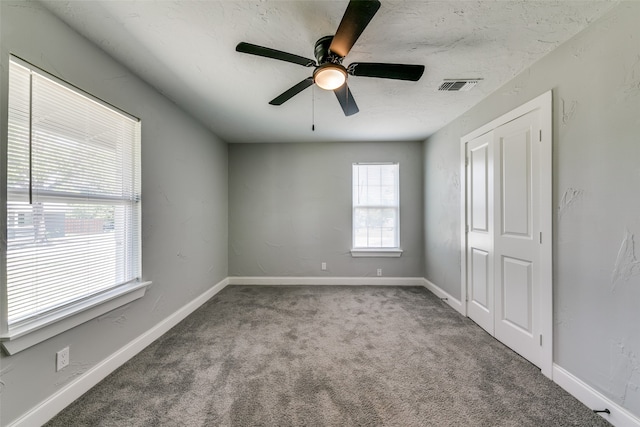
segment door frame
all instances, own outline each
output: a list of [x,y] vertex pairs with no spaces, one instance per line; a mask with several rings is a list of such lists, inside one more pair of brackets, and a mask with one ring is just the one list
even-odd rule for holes
[[538,211],[540,222],[541,237],[540,248],[540,274],[539,305],[541,356],[541,372],[551,380],[553,373],[553,285],[552,252],[553,243],[552,224],[553,211],[552,206],[552,139],[553,135],[552,118],[552,91],[550,90],[541,95],[469,133],[461,138],[460,183],[461,207],[460,211],[461,259],[461,296],[462,314],[467,316],[467,288],[468,284],[467,269],[467,183],[466,146],[468,142],[532,111],[539,110],[540,126],[539,142],[540,146],[540,197]]

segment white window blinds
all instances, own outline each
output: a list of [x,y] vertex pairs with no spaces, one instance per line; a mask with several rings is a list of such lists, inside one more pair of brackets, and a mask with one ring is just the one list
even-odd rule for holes
[[353,164],[353,248],[399,248],[399,164]]
[[140,274],[140,122],[39,70],[12,59],[10,63],[9,88],[7,177],[7,323],[10,328],[98,294],[136,280]]

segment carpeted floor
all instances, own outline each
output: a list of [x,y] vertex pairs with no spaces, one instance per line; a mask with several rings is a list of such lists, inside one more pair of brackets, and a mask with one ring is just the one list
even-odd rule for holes
[[421,287],[229,286],[159,339],[51,420],[47,426],[430,426],[607,426],[606,422],[541,374],[539,370]]

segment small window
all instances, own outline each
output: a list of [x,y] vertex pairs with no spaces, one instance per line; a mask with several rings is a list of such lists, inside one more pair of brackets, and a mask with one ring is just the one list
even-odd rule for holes
[[387,164],[353,164],[353,217],[352,221],[353,241],[352,256],[400,256],[399,225],[399,166],[396,162]]
[[40,322],[63,310],[65,319],[74,308],[87,309],[82,303],[90,300],[93,307],[101,299],[113,300],[114,292],[130,290],[140,281],[141,267],[140,232],[140,121],[28,64],[12,58],[10,62],[8,115],[6,285],[2,297],[6,297],[7,307],[2,323],[2,340],[12,340],[12,331],[42,328]]

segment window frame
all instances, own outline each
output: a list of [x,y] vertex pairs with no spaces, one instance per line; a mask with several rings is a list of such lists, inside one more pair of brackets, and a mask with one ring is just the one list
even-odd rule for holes
[[[352,225],[351,223],[352,234],[351,253],[352,257],[400,257],[403,251],[401,248],[400,237],[400,167],[399,162],[357,162],[352,164],[351,200],[352,210]],[[395,186],[396,204],[392,206],[386,205],[356,205],[353,192],[357,186],[354,181],[355,169],[358,166],[376,166],[378,165],[393,165],[397,167]],[[360,247],[355,245],[356,241],[355,217],[357,208],[391,208],[396,210],[395,233],[395,246],[391,247]]]
[[[0,343],[9,356],[16,353],[137,299],[143,297],[151,282],[142,280],[141,219],[141,201],[139,196],[136,200],[138,215],[137,239],[134,239],[132,249],[138,252],[138,274],[136,279],[116,287],[100,292],[50,311],[23,322],[19,322],[10,326],[8,322],[7,230],[8,222],[8,203],[2,203],[2,234],[3,234],[0,263],[1,280],[0,285],[0,294],[2,298],[0,305]],[[8,60],[56,83],[69,90],[139,123],[140,119],[63,80],[11,54]],[[8,115],[3,117],[6,131],[1,135],[3,157],[1,178],[3,199],[7,200],[9,183],[8,178]],[[134,180],[140,183],[141,179],[140,172],[141,161],[140,157],[141,135],[138,130],[137,153],[137,161],[134,165]],[[9,78],[3,81],[7,86],[2,102],[8,107],[9,90],[8,86]],[[8,66],[7,77],[11,73]],[[57,196],[58,201],[65,198]],[[71,199],[77,199],[73,195]]]

